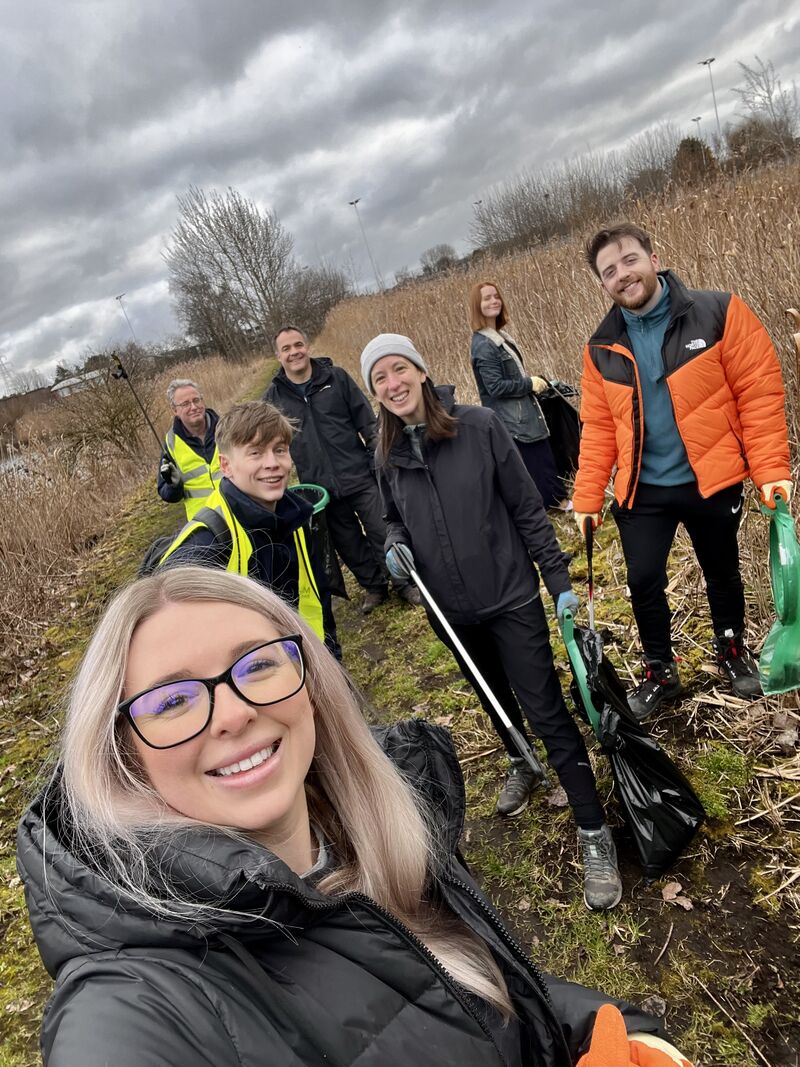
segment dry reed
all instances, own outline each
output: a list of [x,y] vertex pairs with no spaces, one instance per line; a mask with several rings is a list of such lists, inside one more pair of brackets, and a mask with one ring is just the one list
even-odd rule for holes
[[[31,415],[27,421],[31,445],[17,456],[18,464],[0,471],[0,562],[3,580],[0,584],[0,673],[16,674],[24,665],[21,660],[35,645],[36,638],[53,616],[55,605],[71,592],[88,549],[113,523],[119,507],[135,485],[155,476],[158,457],[154,440],[150,439],[150,452],[137,463],[88,448],[77,452],[62,446],[52,432],[58,406]],[[161,400],[154,419],[157,430],[164,433],[172,419],[164,396],[167,383],[177,376],[199,380],[208,406],[224,410],[263,368],[262,358],[249,365],[227,363],[218,356],[203,361],[176,365],[158,377],[154,385]]]

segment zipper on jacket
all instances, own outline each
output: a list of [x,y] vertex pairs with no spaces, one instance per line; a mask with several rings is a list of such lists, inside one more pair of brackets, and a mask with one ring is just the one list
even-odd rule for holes
[[[353,892],[326,902],[318,901],[305,897],[291,884],[271,884],[254,878],[259,887],[268,892],[277,891],[284,892],[300,901],[305,906],[318,911],[335,911],[353,902],[360,904],[380,917],[403,936],[419,955],[423,957],[462,1007],[478,1025],[495,1049],[502,1063],[508,1064],[497,1045],[490,1029],[462,993],[462,988],[454,977],[446,969],[431,950],[399,919],[367,895]],[[469,886],[462,887],[469,891]]]

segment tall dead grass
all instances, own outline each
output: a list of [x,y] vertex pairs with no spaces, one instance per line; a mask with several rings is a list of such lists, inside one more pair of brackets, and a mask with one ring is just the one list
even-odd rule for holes
[[[29,446],[15,457],[16,465],[0,469],[0,647],[0,671],[18,670],[22,652],[31,648],[37,634],[47,625],[54,606],[72,587],[88,548],[109,528],[119,507],[134,486],[152,477],[154,494],[158,452],[151,436],[150,451],[137,462],[111,453],[105,448],[86,447],[78,450],[63,445],[58,433],[60,419],[74,411],[67,402],[33,414],[28,421]],[[164,433],[172,420],[164,395],[170,379],[184,376],[199,381],[208,406],[223,411],[253,384],[263,369],[263,356],[247,364],[230,364],[219,357],[173,366],[154,382],[160,400],[153,424]]]
[[[459,270],[388,293],[351,299],[333,309],[313,347],[347,368],[360,381],[358,358],[363,345],[378,332],[396,332],[410,336],[428,361],[434,381],[454,383],[461,402],[479,402],[469,361],[470,331],[467,320],[468,289],[478,280],[495,280],[503,290],[511,314],[508,329],[520,343],[529,371],[578,383],[583,346],[607,310],[608,301],[583,260],[582,245],[595,227],[585,233],[504,258],[486,259],[468,271]],[[795,164],[634,205],[628,216],[653,234],[663,265],[673,268],[690,287],[736,291],[760,315],[775,342],[784,372],[796,485],[800,432],[800,362],[793,344],[785,309],[800,306],[800,165]],[[766,563],[766,524],[753,515],[741,533],[743,568],[753,602],[750,611],[756,642],[763,636],[772,617]],[[693,557],[683,542],[684,558],[691,570]]]

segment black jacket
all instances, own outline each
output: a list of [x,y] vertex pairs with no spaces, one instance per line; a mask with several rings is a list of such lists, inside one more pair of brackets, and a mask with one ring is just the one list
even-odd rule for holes
[[290,381],[281,367],[262,397],[299,423],[299,429],[292,443],[291,454],[301,481],[322,485],[332,496],[343,497],[374,483],[373,458],[376,441],[376,418],[368,400],[350,376],[327,357],[316,357],[311,359],[312,373],[304,392]]
[[[523,443],[531,443],[545,439],[550,433],[538,400],[532,389],[531,376],[524,375],[517,362],[507,350],[480,332],[474,332],[471,341],[471,362],[474,376],[482,405],[495,411],[511,434],[513,438]],[[522,356],[515,344],[514,348],[522,364]]]
[[[443,729],[412,721],[376,731],[386,751],[420,790],[442,825],[441,873],[433,880],[446,904],[485,938],[505,974],[519,1018],[520,1043],[506,1059],[497,1051],[498,1021],[450,978],[406,929],[366,896],[326,897],[261,847],[206,830],[176,833],[168,853],[150,857],[182,891],[210,903],[225,899],[233,910],[213,926],[155,917],[143,904],[120,901],[107,879],[74,853],[56,789],[46,808],[41,797],[22,818],[18,838],[18,863],[37,945],[56,986],[43,1018],[43,1056],[47,1067],[139,1067],[199,1065],[218,1067],[323,1067],[441,1067],[450,1063],[463,1067],[567,1067],[588,1037],[596,1010],[607,998],[579,986],[544,978],[513,940],[455,855],[463,824],[464,787],[450,737]],[[630,1030],[659,1032],[658,1020],[622,1004]]]
[[[331,592],[315,538],[310,528],[313,506],[297,494],[288,489],[272,511],[239,489],[224,476],[219,484],[219,488],[235,517],[249,534],[253,548],[248,575],[271,589],[297,609],[299,598],[299,567],[293,536],[296,530],[303,526],[313,572],[320,594],[326,643],[337,658],[341,658],[331,600]],[[169,566],[192,564],[225,568],[230,558],[231,542],[219,540],[208,527],[198,527],[164,562]]]
[[[213,409],[206,409],[207,425],[205,436],[202,440],[189,434],[179,417],[175,415],[171,429],[178,435],[199,455],[208,463],[212,460],[216,446],[215,434],[219,416]],[[168,452],[165,444],[162,448],[157,477],[157,490],[161,498],[169,503],[176,503],[182,500],[184,495],[182,483],[174,487],[163,478],[160,471],[161,465],[165,459],[174,463],[174,459]]]
[[487,408],[454,404],[452,385],[436,388],[447,410],[458,419],[457,437],[435,443],[424,441],[425,464],[415,458],[406,434],[398,441],[386,463],[381,460],[378,469],[387,522],[387,547],[398,540],[411,546],[420,576],[448,619],[455,624],[474,624],[531,601],[538,588],[538,576],[532,562],[538,565],[548,590],[554,597],[572,587],[565,562],[538,491],[526,469],[514,442],[496,414]]

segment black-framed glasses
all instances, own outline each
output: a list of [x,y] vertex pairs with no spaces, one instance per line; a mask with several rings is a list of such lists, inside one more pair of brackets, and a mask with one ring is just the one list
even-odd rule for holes
[[224,682],[243,700],[252,706],[263,707],[278,703],[296,694],[304,686],[305,666],[302,650],[302,635],[296,634],[266,642],[242,655],[231,666],[216,677],[204,679],[182,679],[163,683],[143,691],[120,703],[116,714],[124,715],[143,742],[154,749],[167,749],[188,742],[205,730],[212,718],[216,687]]

